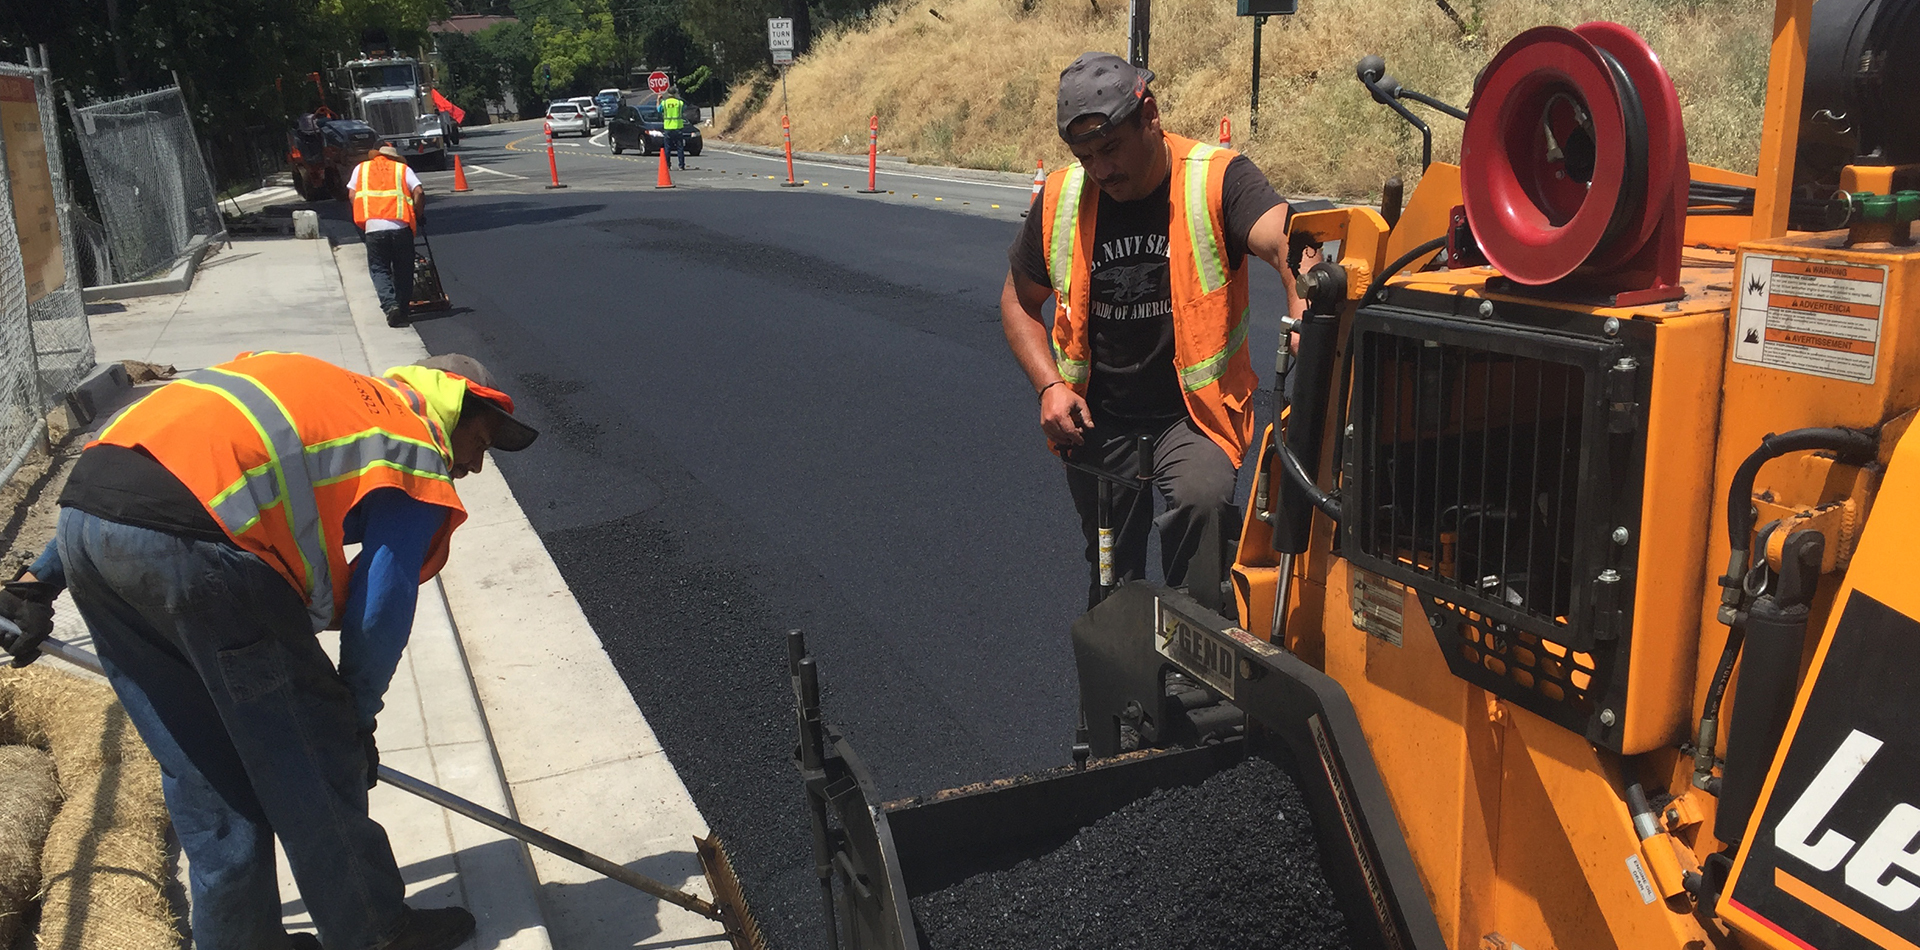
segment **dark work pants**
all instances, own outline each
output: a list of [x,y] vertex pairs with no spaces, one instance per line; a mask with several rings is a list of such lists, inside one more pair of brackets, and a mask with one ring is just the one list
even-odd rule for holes
[[668,156],[669,162],[674,162],[677,155],[678,169],[685,170],[686,148],[686,134],[684,130],[666,130],[665,134],[667,141]]
[[[1144,577],[1150,528],[1159,526],[1163,572],[1167,586],[1202,591],[1226,581],[1226,546],[1238,537],[1239,517],[1233,498],[1238,469],[1225,451],[1185,418],[1154,435],[1152,481],[1168,504],[1165,512],[1154,518],[1151,494],[1114,485],[1109,523],[1114,529],[1113,567],[1117,584]],[[1139,430],[1095,430],[1071,458],[1081,463],[1098,466],[1128,479],[1139,473],[1136,445]],[[1098,556],[1098,477],[1068,468],[1068,482],[1087,542],[1086,554],[1090,566],[1089,607],[1100,600]]]
[[295,590],[259,557],[234,547],[116,523],[70,508],[61,510],[56,540],[70,590],[97,646],[106,673],[132,723],[162,768],[162,787],[176,833],[189,860],[193,943],[202,950],[255,950],[286,946],[272,839],[277,836],[324,945],[332,950],[367,950],[393,940],[405,921],[404,886],[384,829],[369,817],[366,762],[351,693],[316,640],[304,605]]
[[378,295],[384,313],[392,314],[397,311],[404,315],[411,300],[415,258],[413,247],[413,231],[404,228],[365,232],[364,239],[368,258],[371,280]]

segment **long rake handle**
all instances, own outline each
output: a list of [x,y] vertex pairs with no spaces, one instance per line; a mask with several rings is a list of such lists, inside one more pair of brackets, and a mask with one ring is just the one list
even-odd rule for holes
[[671,887],[600,856],[385,765],[378,766],[378,778],[391,786],[406,791],[571,862],[713,920],[723,920],[716,906],[696,896]]
[[[382,764],[376,772],[380,780],[515,838],[624,884],[713,920],[725,922],[721,913],[712,903],[653,879],[433,785]],[[104,670],[96,654],[49,636],[39,646],[40,651],[103,676]]]

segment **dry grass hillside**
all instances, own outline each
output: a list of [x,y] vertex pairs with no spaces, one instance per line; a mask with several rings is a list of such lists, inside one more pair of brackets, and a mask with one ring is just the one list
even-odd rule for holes
[[[1474,76],[1506,41],[1530,26],[1614,19],[1645,35],[1673,76],[1683,105],[1692,160],[1750,172],[1756,163],[1772,4],[1763,0],[1451,0],[1468,29],[1464,32],[1431,0],[1304,0],[1299,16],[1270,18],[1263,35],[1260,128],[1248,136],[1252,21],[1234,16],[1232,0],[1161,0],[1154,4],[1152,64],[1167,129],[1213,141],[1222,115],[1231,117],[1237,146],[1259,163],[1283,193],[1369,197],[1389,174],[1402,173],[1411,183],[1419,165],[1419,135],[1384,107],[1373,103],[1352,75],[1356,60],[1378,52],[1405,86],[1465,106]],[[1070,159],[1054,128],[1054,94],[1059,71],[1085,49],[1125,52],[1125,0],[915,0],[883,7],[861,24],[817,39],[813,52],[791,69],[787,81],[794,146],[799,150],[865,152],[869,115],[879,115],[883,151],[921,162],[1007,170],[1028,170],[1040,158],[1051,168]],[[720,113],[724,133],[736,140],[776,146],[780,143],[780,89],[770,75],[740,86]],[[1437,160],[1457,156],[1460,122],[1431,112]]]

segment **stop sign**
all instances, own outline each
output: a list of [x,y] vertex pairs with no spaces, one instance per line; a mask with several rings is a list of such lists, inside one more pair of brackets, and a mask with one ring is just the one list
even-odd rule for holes
[[656,94],[663,94],[668,90],[670,83],[668,76],[662,71],[654,71],[649,75],[647,84],[650,91]]

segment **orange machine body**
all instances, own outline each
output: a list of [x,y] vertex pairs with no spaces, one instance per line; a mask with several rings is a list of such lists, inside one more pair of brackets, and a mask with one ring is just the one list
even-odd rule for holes
[[[1518,307],[1619,324],[1621,335],[1651,341],[1652,361],[1634,398],[1645,400],[1638,517],[1615,535],[1638,550],[1629,578],[1633,604],[1619,708],[1596,708],[1588,735],[1522,707],[1516,696],[1585,688],[1593,658],[1536,636],[1471,634],[1457,649],[1501,683],[1494,689],[1460,677],[1433,628],[1434,597],[1354,563],[1341,529],[1317,515],[1310,550],[1293,561],[1286,626],[1275,642],[1334,677],[1350,695],[1447,943],[1458,950],[1753,947],[1796,948],[1920,946],[1920,909],[1894,915],[1811,869],[1779,866],[1750,872],[1747,855],[1773,831],[1761,821],[1773,799],[1801,794],[1805,776],[1782,777],[1849,596],[1863,590],[1908,618],[1920,617],[1911,540],[1920,527],[1920,440],[1904,439],[1906,419],[1920,403],[1920,246],[1860,241],[1850,232],[1786,233],[1786,198],[1811,2],[1783,0],[1778,16],[1760,176],[1694,166],[1693,179],[1756,188],[1755,215],[1688,218],[1681,300],[1631,308],[1557,298],[1504,281],[1491,267],[1405,271],[1386,282],[1399,306],[1424,307],[1466,329]],[[1717,797],[1696,780],[1692,751],[1710,679],[1727,641],[1720,580],[1730,556],[1725,507],[1735,471],[1766,435],[1806,427],[1849,427],[1878,433],[1880,460],[1856,466],[1817,452],[1788,455],[1766,465],[1753,488],[1758,521],[1821,531],[1827,541],[1811,612],[1799,698],[1743,846],[1714,838]],[[1351,359],[1352,328],[1370,283],[1392,259],[1445,232],[1460,195],[1459,169],[1434,165],[1393,229],[1368,208],[1296,214],[1293,228],[1341,245],[1335,258],[1350,276],[1337,365]],[[1236,605],[1245,627],[1264,634],[1280,584],[1268,520],[1282,476],[1270,468],[1267,431],[1252,458],[1261,460],[1232,570]],[[1475,423],[1476,408],[1521,400],[1521,382],[1488,373],[1439,431],[1461,431]],[[1771,875],[1768,908],[1795,907],[1817,922],[1797,932],[1726,894],[1752,893],[1761,874]],[[1361,393],[1346,407],[1331,399],[1320,485],[1344,485],[1334,452]],[[1638,831],[1622,788],[1639,783],[1654,802],[1653,832]],[[1704,868],[1714,860],[1735,862],[1724,891],[1697,889]],[[1405,563],[1445,574],[1447,556],[1404,551]],[[1779,567],[1781,531],[1754,555]],[[1885,169],[1848,168],[1844,181],[1880,181]],[[1892,868],[1920,865],[1908,835]],[[1849,842],[1899,831],[1849,830]],[[1738,668],[1724,704],[1740,703]],[[1726,718],[1721,719],[1715,747],[1726,749]]]

